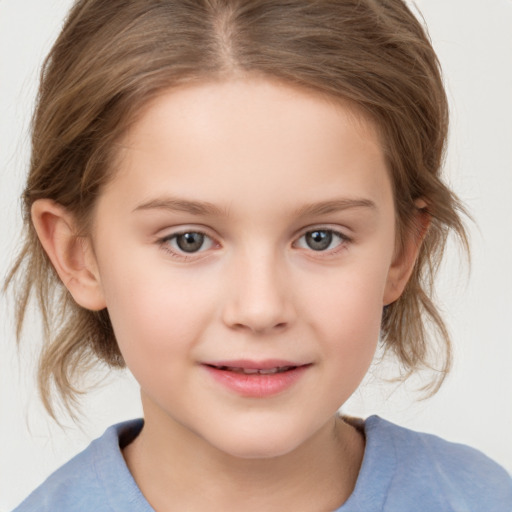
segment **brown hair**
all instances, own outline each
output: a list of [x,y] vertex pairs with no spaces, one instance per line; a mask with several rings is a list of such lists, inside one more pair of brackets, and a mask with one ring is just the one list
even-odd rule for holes
[[[424,29],[402,0],[78,0],[43,66],[37,105],[33,119],[30,171],[23,199],[26,239],[22,250],[5,284],[14,284],[17,291],[17,334],[19,338],[29,298],[34,291],[42,313],[45,339],[39,367],[39,386],[44,405],[53,417],[53,385],[70,412],[79,392],[76,379],[101,360],[111,367],[124,367],[107,311],[94,312],[78,307],[58,278],[41,245],[30,220],[30,209],[35,200],[49,197],[73,213],[86,234],[89,215],[102,187],[111,177],[116,143],[134,120],[143,106],[163,90],[193,81],[223,79],[241,73],[257,73],[352,102],[362,114],[370,117],[380,132],[394,187],[399,234],[409,229],[415,200],[422,197],[432,220],[412,276],[401,298],[384,310],[381,339],[386,349],[396,354],[407,376],[420,367],[438,368],[431,383],[431,391],[438,388],[450,366],[451,356],[449,337],[445,325],[430,298],[433,277],[441,258],[448,233],[453,229],[465,243],[467,238],[459,215],[463,207],[440,179],[448,125],[448,109],[438,61]],[[435,328],[437,345],[428,339],[429,326]]]

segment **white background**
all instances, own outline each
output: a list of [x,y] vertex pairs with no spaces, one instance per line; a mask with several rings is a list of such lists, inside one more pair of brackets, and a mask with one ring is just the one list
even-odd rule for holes
[[[450,150],[446,168],[449,181],[477,220],[471,227],[473,263],[470,279],[457,250],[449,250],[439,285],[439,299],[454,339],[456,358],[454,371],[438,395],[427,401],[417,402],[410,385],[399,387],[385,386],[375,379],[358,391],[345,408],[345,412],[365,416],[376,413],[408,427],[435,433],[443,437],[475,446],[512,471],[512,66],[512,0],[418,0],[418,4],[426,20],[444,70],[452,111]],[[52,471],[85,446],[111,423],[140,415],[137,388],[129,376],[116,373],[109,378],[105,387],[90,394],[84,401],[85,417],[79,427],[67,422],[69,428],[61,431],[46,417],[37,399],[33,377],[33,348],[39,340],[38,324],[32,319],[24,340],[27,349],[17,356],[8,301],[2,296],[0,307],[0,512],[7,512]],[[0,0],[0,277],[5,274],[14,254],[20,227],[19,200],[28,159],[28,124],[36,89],[38,69],[61,24],[71,0]]]

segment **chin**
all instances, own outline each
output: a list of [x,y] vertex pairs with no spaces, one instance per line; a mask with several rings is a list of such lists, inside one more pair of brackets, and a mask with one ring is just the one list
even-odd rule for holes
[[216,443],[213,439],[209,440],[211,444],[223,452],[233,457],[241,459],[269,459],[287,455],[295,450],[306,440],[295,432],[270,432],[266,429],[262,429],[257,432],[252,428],[251,431],[244,433],[238,432],[231,435],[226,439],[218,439]]

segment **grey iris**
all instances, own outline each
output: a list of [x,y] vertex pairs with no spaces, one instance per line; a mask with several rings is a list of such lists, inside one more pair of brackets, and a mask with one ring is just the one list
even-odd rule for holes
[[191,232],[178,235],[176,238],[176,243],[180,249],[186,252],[194,252],[200,249],[203,244],[204,240],[204,235],[200,233]]
[[316,231],[309,232],[305,234],[307,244],[311,249],[319,251],[324,250],[329,247],[332,241],[332,232],[325,230],[318,230]]

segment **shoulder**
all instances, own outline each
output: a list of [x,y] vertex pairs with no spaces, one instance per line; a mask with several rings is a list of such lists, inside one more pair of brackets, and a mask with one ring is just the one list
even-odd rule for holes
[[57,470],[22,502],[13,512],[91,512],[110,512],[118,510],[151,511],[139,491],[124,462],[120,447],[120,439],[136,437],[142,428],[142,420],[134,420],[109,427],[103,435],[91,443],[87,448]]
[[512,510],[512,479],[503,468],[479,451],[465,445],[449,442],[433,435],[417,432],[395,425],[373,415],[366,421],[365,430],[369,439],[373,439],[376,444],[385,443],[392,448],[395,465],[388,500],[393,501],[393,489],[400,490],[402,494],[410,493],[412,501],[429,496],[438,496],[439,505],[448,510],[477,511],[481,510],[503,512]]

